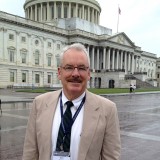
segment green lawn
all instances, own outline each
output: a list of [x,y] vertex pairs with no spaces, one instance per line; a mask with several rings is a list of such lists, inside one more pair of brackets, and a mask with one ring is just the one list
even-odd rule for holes
[[[109,94],[124,93],[129,93],[129,88],[114,88],[112,89],[110,88],[106,89],[88,89],[92,92],[98,94]],[[145,92],[156,91],[160,91],[160,88],[138,88],[140,89],[136,89],[135,92]]]
[[[116,88],[110,89],[112,88],[102,89],[97,89],[93,88],[95,89],[91,88],[93,89],[87,89],[90,91],[96,94],[109,94],[124,93],[129,93],[129,88]],[[23,92],[38,93],[44,93],[49,91],[53,91],[52,89],[38,88],[34,89],[20,89],[16,91],[19,92]],[[145,92],[156,91],[160,91],[160,88],[139,88],[134,91],[136,92]]]

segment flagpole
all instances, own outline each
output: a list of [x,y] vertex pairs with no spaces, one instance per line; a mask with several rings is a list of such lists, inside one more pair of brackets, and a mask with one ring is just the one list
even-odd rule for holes
[[118,12],[117,25],[117,33],[118,33],[119,21],[119,19],[120,9],[118,4]]

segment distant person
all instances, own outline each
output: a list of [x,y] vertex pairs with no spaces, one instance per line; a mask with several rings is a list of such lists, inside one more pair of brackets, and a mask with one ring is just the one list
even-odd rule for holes
[[133,91],[133,87],[131,83],[130,85],[130,88],[129,89],[131,94]]
[[119,160],[121,147],[120,138],[120,131],[117,111],[115,103],[114,103],[106,98],[93,94],[87,90],[87,83],[90,79],[90,62],[87,51],[83,45],[76,43],[66,47],[60,57],[60,65],[58,68],[58,78],[61,80],[63,88],[60,90],[43,94],[34,99],[32,109],[30,114],[26,131],[25,141],[24,143],[23,160],[57,160],[61,159],[66,160]]
[[135,94],[136,86],[136,85],[133,85],[133,91]]

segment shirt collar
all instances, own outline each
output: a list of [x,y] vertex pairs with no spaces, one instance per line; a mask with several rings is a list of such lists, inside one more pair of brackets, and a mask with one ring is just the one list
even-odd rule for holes
[[[74,108],[75,106],[77,110],[78,108],[79,107],[82,100],[85,95],[85,92],[77,98],[73,100],[72,101],[73,105],[74,103]],[[67,98],[64,94],[63,89],[62,92],[62,99],[63,107],[67,101],[69,101]]]

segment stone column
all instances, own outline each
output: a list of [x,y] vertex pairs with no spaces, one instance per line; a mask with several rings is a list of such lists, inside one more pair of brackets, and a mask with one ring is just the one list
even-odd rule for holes
[[134,73],[134,67],[135,69],[134,62],[134,52],[132,55],[132,70],[131,71],[133,75]]
[[33,20],[33,9],[31,5],[31,20]]
[[129,51],[128,54],[128,71],[131,72],[131,55]]
[[82,19],[86,19],[84,17],[84,5],[82,5]]
[[112,70],[116,69],[115,68],[115,49],[113,49],[112,52]]
[[120,68],[122,71],[123,67],[123,51],[121,51],[120,54],[121,55],[120,62]]
[[58,18],[57,17],[57,6],[55,1],[54,3],[54,19]]
[[71,18],[71,3],[69,1],[68,13],[68,17],[66,18]]
[[99,12],[97,10],[97,24],[99,24]]
[[64,2],[60,2],[62,3],[61,6],[61,18],[64,18]]
[[98,24],[98,11],[95,11],[96,15],[95,23]]
[[47,19],[47,12],[46,14],[47,6],[45,4],[43,8],[44,12],[43,14],[44,16],[44,21],[48,20]]
[[92,69],[95,69],[94,64],[94,55],[95,49],[93,45],[92,50]]
[[28,12],[27,11],[29,10],[25,9],[25,17],[28,18],[27,15],[28,17]]
[[108,48],[107,55],[107,69],[110,70],[110,48]]
[[92,15],[91,22],[95,23],[94,22],[94,9],[92,7]]
[[116,55],[117,55],[116,60],[116,68],[118,71],[119,67],[119,50],[117,50]]
[[106,48],[104,46],[103,51],[103,69],[106,69]]
[[78,4],[76,2],[76,6],[75,17],[78,17]]
[[41,2],[41,23],[43,20],[43,4]]
[[35,21],[37,21],[37,3],[35,6]]
[[86,11],[84,6],[84,14],[83,14],[84,16],[84,20],[86,20]]
[[90,7],[88,5],[88,21],[90,21]]
[[51,19],[50,16],[51,18],[50,11],[50,6],[48,1],[47,4],[47,21],[51,20]]
[[29,7],[26,9],[27,13],[27,17],[25,17],[29,19],[30,8]]
[[138,68],[137,71],[140,72],[140,57],[138,57],[138,65],[137,63]]
[[99,70],[99,58],[100,60],[99,55],[99,48],[97,48],[97,70]]
[[128,52],[124,51],[125,56],[125,60],[123,61],[125,61],[124,65],[125,73],[126,75],[128,73],[127,66],[127,53]]
[[137,72],[137,56],[135,56],[135,72]]
[[41,7],[38,7],[37,5],[38,11],[38,18],[37,16],[39,22],[40,20],[41,22]]
[[31,7],[28,7],[28,19],[31,19]]

